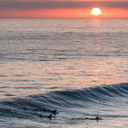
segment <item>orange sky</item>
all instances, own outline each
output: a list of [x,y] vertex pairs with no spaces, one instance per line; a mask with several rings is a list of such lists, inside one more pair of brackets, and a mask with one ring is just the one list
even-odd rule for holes
[[[6,17],[27,18],[25,17],[30,18],[36,17],[39,18],[45,17],[52,18],[91,18],[95,17],[106,18],[128,18],[128,0],[106,0],[108,1],[102,0],[78,0],[80,1],[76,0],[53,0],[0,0],[0,17]],[[91,9],[94,7],[98,7],[102,9],[102,15],[98,16],[92,16],[91,13]]]

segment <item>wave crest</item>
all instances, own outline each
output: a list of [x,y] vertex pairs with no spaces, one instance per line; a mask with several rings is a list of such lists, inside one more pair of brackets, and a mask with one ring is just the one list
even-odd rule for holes
[[80,90],[61,91],[57,91],[51,92],[47,94],[43,95],[42,94],[38,95],[32,95],[27,97],[23,99],[17,98],[12,100],[4,101],[0,103],[0,116],[15,117],[26,118],[36,116],[43,113],[47,115],[56,109],[68,108],[79,107],[88,107],[90,103],[94,105],[98,102],[96,101],[100,101],[102,103],[107,101],[111,101],[113,97],[127,97],[128,95],[128,83],[122,83],[120,84],[104,86],[100,86],[87,88]]

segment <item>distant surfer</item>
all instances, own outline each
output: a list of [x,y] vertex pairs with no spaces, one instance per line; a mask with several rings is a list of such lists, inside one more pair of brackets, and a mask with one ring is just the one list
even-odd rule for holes
[[40,109],[43,110],[45,112],[50,112],[55,115],[60,113],[56,110],[52,110],[44,109]]
[[72,120],[97,120],[95,121],[103,120],[101,117],[97,116],[96,117],[92,118],[94,117],[90,118],[92,117],[79,118],[72,118]]
[[53,110],[55,111],[50,111],[55,115],[60,113],[56,111],[58,110]]
[[103,119],[98,116],[94,117],[96,118],[88,118],[88,117],[84,119],[89,120],[97,120],[98,121]]
[[39,117],[49,118],[51,121],[52,117],[52,114],[48,115],[50,116],[41,115],[40,113]]
[[95,120],[98,120],[96,121],[101,120],[103,119],[98,116],[96,116]]
[[52,118],[52,115],[51,113],[48,117],[51,121]]

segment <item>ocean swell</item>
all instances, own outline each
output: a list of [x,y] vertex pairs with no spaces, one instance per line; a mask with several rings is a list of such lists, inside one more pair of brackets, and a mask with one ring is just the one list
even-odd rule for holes
[[0,116],[9,117],[25,118],[29,118],[40,117],[40,115],[46,116],[46,117],[55,110],[60,111],[66,108],[72,108],[77,107],[81,108],[85,107],[85,108],[89,106],[90,104],[93,105],[101,103],[102,104],[105,102],[112,102],[110,101],[114,98],[123,97],[128,97],[128,83],[120,83],[122,84],[110,85],[106,85],[94,87],[86,88],[81,90],[77,90],[57,91],[51,92],[47,94],[32,95],[21,99],[22,98],[17,98],[6,101],[2,101],[0,104]]

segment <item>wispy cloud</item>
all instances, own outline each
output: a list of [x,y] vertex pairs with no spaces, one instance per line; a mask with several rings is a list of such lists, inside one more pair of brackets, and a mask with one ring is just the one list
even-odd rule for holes
[[0,0],[0,9],[4,10],[9,9],[59,9],[64,8],[62,9],[67,9],[72,8],[70,9],[77,8],[85,8],[94,6],[98,6],[114,8],[123,8],[128,9],[128,1],[124,0],[125,1],[116,1],[118,0],[114,1],[113,0],[111,1],[98,1],[100,0],[94,1],[77,1],[69,0],[71,1],[65,0],[67,1],[63,0],[35,0],[37,1],[33,0]]

